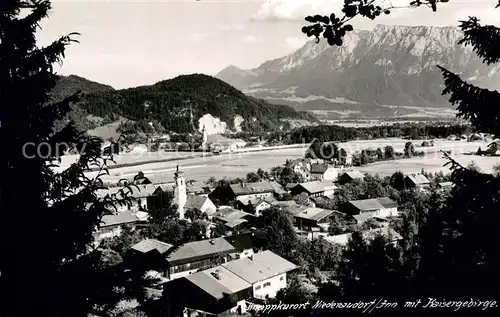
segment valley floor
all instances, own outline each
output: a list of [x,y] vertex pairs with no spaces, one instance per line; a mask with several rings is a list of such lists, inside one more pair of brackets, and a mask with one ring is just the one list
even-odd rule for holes
[[[178,160],[159,163],[147,163],[147,159],[144,164],[135,166],[112,169],[109,176],[102,177],[105,182],[116,182],[120,179],[133,177],[141,170],[153,183],[172,182],[177,163],[185,171],[186,180],[205,181],[212,176],[220,179],[225,177],[229,178],[244,177],[250,172],[255,172],[259,168],[267,170],[285,163],[287,159],[301,158],[304,154],[304,148],[286,148],[275,150],[266,150],[257,152],[235,153],[206,157],[184,159],[180,156]],[[448,167],[443,166],[446,162],[442,155],[441,150],[450,151],[453,158],[465,165],[473,161],[485,172],[491,172],[495,164],[500,164],[500,157],[485,157],[473,155],[467,155],[467,153],[474,152],[480,147],[485,150],[488,142],[478,142],[435,140],[435,147],[420,147],[419,144],[423,141],[413,141],[416,150],[426,152],[425,157],[379,162],[356,168],[364,173],[387,175],[399,170],[405,173],[417,173],[424,169],[429,172],[440,172],[449,173]],[[405,143],[409,140],[399,139],[379,139],[375,140],[364,140],[342,143],[338,146],[352,152],[370,148],[374,149],[392,145],[397,152],[403,152]],[[88,176],[96,176],[95,171]]]

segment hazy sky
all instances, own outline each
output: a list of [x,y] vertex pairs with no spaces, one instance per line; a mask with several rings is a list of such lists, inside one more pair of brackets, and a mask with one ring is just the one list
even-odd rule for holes
[[[44,22],[38,38],[42,46],[64,34],[75,31],[81,33],[80,44],[75,44],[68,48],[63,67],[58,71],[62,74],[75,74],[119,88],[150,84],[182,74],[203,73],[214,75],[223,68],[232,64],[242,68],[253,68],[268,60],[286,55],[303,44],[307,39],[301,32],[305,16],[309,14],[339,12],[341,0],[188,0],[158,0],[152,1],[110,0],[106,1],[92,0],[81,1],[71,0],[53,0],[53,9],[49,19]],[[403,25],[458,25],[458,20],[474,15],[488,23],[496,23],[500,10],[493,10],[497,0],[471,1],[452,0],[440,5],[437,14],[428,9],[418,10],[405,9],[393,11],[390,16],[382,16],[373,22],[359,17],[352,23],[355,27],[369,29],[377,23]],[[383,4],[408,4],[410,0],[379,0]]]

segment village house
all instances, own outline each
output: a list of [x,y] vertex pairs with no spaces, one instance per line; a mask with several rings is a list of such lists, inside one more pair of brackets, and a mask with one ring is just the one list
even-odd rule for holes
[[211,193],[213,189],[209,186],[206,184],[202,182],[192,181],[187,181],[186,184],[186,191],[188,195],[204,196],[207,197]]
[[347,171],[341,174],[338,178],[338,183],[340,184],[344,184],[357,180],[364,180],[365,175],[360,172],[356,170],[352,170],[354,171]]
[[164,284],[164,302],[171,316],[195,317],[202,316],[219,316],[241,314],[246,313],[246,300],[252,297],[253,290],[252,285],[222,266],[219,266],[198,272],[183,278]]
[[414,174],[406,176],[404,179],[405,184],[406,188],[413,189],[423,190],[430,187],[431,182],[424,175],[419,173],[420,174]]
[[295,196],[300,194],[305,193],[311,197],[315,197],[322,196],[330,197],[334,195],[335,190],[337,187],[330,181],[313,181],[299,184],[291,189],[291,194]]
[[217,212],[213,214],[212,219],[214,223],[218,222],[224,224],[229,231],[234,234],[241,231],[246,229],[254,224],[256,220],[254,215],[243,211],[228,207],[224,208],[220,208]]
[[342,206],[342,212],[349,215],[353,215],[358,221],[358,223],[364,222],[368,219],[376,217],[379,218],[384,218],[396,216],[399,214],[398,210],[398,206],[396,202],[387,197],[380,197],[382,198],[349,201],[346,205]]
[[123,227],[127,225],[133,230],[134,230],[136,226],[141,220],[131,211],[126,210],[113,214],[107,215],[103,215],[99,229],[94,233],[94,237],[96,241],[100,241],[104,239],[119,236],[121,235]]
[[242,210],[246,211],[246,212],[254,214],[256,217],[260,217],[262,215],[262,211],[269,209],[276,200],[274,197],[269,197],[265,198],[258,198],[247,200],[246,200],[242,198],[237,198],[237,200]]
[[334,165],[329,164],[325,163],[315,163],[310,165],[310,180],[315,181],[332,181],[336,180],[338,176],[338,172]]
[[250,233],[246,233],[229,236],[223,237],[239,252],[235,256],[236,260],[237,259],[245,257],[248,257],[254,254],[254,243],[253,238],[254,232]]
[[223,316],[246,313],[246,302],[255,298],[261,299],[274,298],[279,290],[287,287],[287,274],[298,267],[270,251],[263,251],[246,258],[231,261],[184,277],[164,284],[164,303],[173,316]]
[[[137,261],[141,261],[146,262],[160,272],[162,276],[169,280],[173,280],[185,276],[187,276],[197,271],[215,266],[228,261],[236,257],[240,252],[230,243],[224,238],[216,238],[186,243],[170,253],[171,250],[164,244],[157,241],[146,243],[142,241],[132,247],[131,250],[133,253],[130,257]],[[141,243],[156,246],[153,248],[141,246]],[[159,258],[157,253],[164,256]]]
[[500,140],[497,139],[495,140],[489,144],[488,144],[487,148],[483,153],[486,155],[494,156],[496,155],[500,155]]
[[308,231],[320,230],[320,227],[327,230],[330,222],[330,218],[335,211],[318,208],[311,207],[306,209],[298,210],[298,212],[294,213],[295,222],[296,226],[299,230]]
[[[402,240],[402,236],[394,230],[389,227],[384,227],[360,232],[364,239],[371,241],[376,237],[381,236],[385,238],[389,241],[389,244],[397,245],[398,241]],[[328,242],[334,244],[340,245],[345,247],[348,243],[348,242],[352,235],[352,233],[348,233],[344,234],[331,236],[327,235],[322,235],[323,239]]]
[[153,196],[156,189],[155,185],[149,184],[145,185],[132,185],[129,187],[114,187],[105,189],[101,189],[97,190],[96,194],[98,198],[102,199],[108,195],[115,201],[123,201],[127,197],[131,197],[130,205],[126,204],[116,204],[117,210],[120,212],[129,210],[132,211],[148,211],[148,197]]
[[189,210],[193,210],[193,209],[201,211],[202,213],[207,215],[210,220],[215,213],[216,213],[217,209],[217,208],[213,202],[207,197],[206,196],[202,196],[188,195],[187,198],[184,208],[186,211]]
[[288,273],[296,269],[296,265],[288,261],[268,250],[259,252],[249,257],[228,262],[221,265],[253,286],[253,297],[261,299],[274,298],[279,290],[286,288],[287,282],[286,278]]
[[237,199],[241,201],[246,201],[257,198],[268,198],[273,197],[275,193],[275,189],[271,183],[263,181],[264,182],[244,183],[244,182],[236,184],[231,184],[230,187],[233,197],[233,198]]
[[453,182],[449,182],[450,181],[446,182],[442,182],[438,183],[436,187],[437,187],[437,189],[443,190],[447,190],[451,189],[454,186]]

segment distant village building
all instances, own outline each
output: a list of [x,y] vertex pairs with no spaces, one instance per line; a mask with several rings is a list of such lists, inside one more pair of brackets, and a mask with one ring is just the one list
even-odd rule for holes
[[312,207],[310,208],[306,208],[295,213],[294,215],[296,227],[301,230],[309,231],[313,231],[313,229],[321,230],[319,228],[328,229],[332,214],[336,211],[317,208]]
[[186,204],[184,206],[184,213],[188,210],[194,210],[192,209],[198,210],[205,214],[206,214],[210,219],[217,210],[217,208],[215,205],[208,197],[204,196],[188,195],[186,200]]
[[94,233],[94,237],[96,241],[100,241],[104,239],[120,236],[125,225],[130,226],[133,231],[137,224],[141,221],[133,212],[129,211],[123,211],[116,214],[105,215],[102,217],[100,226],[98,230]]
[[302,193],[305,193],[312,197],[324,196],[329,197],[334,195],[335,190],[337,187],[330,181],[313,181],[299,184],[295,186],[291,189],[291,195],[298,195]]
[[406,188],[413,189],[417,189],[422,190],[427,188],[430,187],[431,182],[424,175],[419,173],[420,174],[414,174],[406,176],[404,179],[405,184]]
[[437,188],[441,190],[447,190],[451,189],[454,185],[454,184],[455,183],[447,181],[449,182],[441,182],[437,184]]
[[243,230],[251,226],[255,223],[255,216],[249,213],[239,210],[231,208],[220,208],[217,212],[213,214],[212,219],[214,223],[218,222],[226,226],[229,231],[234,234]]
[[[377,237],[377,236],[381,236],[385,238],[389,241],[389,244],[397,245],[400,240],[402,240],[402,236],[394,230],[389,227],[384,227],[360,232],[364,239],[370,241]],[[324,234],[323,239],[330,243],[339,245],[343,246],[347,246],[348,242],[352,235],[352,233],[348,233],[344,234],[331,236],[325,235]]]
[[486,155],[500,155],[500,140],[496,139],[498,140],[495,140],[491,143],[489,144],[487,149],[483,152]]
[[398,204],[394,201],[387,197],[380,197],[382,198],[349,201],[342,209],[341,211],[349,215],[353,215],[359,222],[363,222],[367,219],[376,217],[379,218],[386,218],[396,216],[399,214],[398,209]]
[[365,176],[365,175],[360,172],[356,170],[352,170],[354,171],[347,171],[341,174],[338,178],[338,183],[340,184],[344,184],[357,180],[364,180]]
[[258,198],[257,198],[246,200],[245,198],[239,197],[238,196],[237,200],[242,209],[250,213],[254,213],[257,217],[261,216],[263,211],[269,209],[273,205],[271,204],[277,200],[272,197]]
[[246,183],[244,182],[230,185],[230,188],[234,197],[235,198],[241,201],[246,201],[258,198],[270,198],[274,196],[275,190],[274,186],[269,182],[262,182]]
[[334,165],[329,164],[325,163],[316,163],[310,165],[310,179],[314,181],[315,180],[321,181],[325,180],[329,180],[332,181],[336,180],[338,176],[338,172]]
[[125,199],[125,197],[129,197],[133,198],[130,205],[116,205],[118,211],[128,211],[126,210],[137,211],[141,210],[143,211],[148,209],[148,197],[153,196],[156,189],[155,185],[149,184],[144,185],[139,185],[131,186],[127,188],[118,187],[114,187],[106,189],[99,189],[96,193],[98,198],[103,198],[108,195],[113,198],[119,201]]
[[209,135],[204,136],[204,146],[212,151],[225,152],[232,152],[245,147],[247,144],[247,142],[241,139],[234,139],[226,138],[222,136],[217,134]]

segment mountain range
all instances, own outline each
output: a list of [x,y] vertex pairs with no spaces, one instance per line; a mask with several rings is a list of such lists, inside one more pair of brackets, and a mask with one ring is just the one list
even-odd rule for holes
[[89,130],[105,123],[111,124],[124,118],[140,123],[144,127],[149,125],[161,127],[161,131],[184,132],[192,132],[201,130],[201,118],[206,122],[207,115],[212,121],[207,122],[223,122],[228,128],[227,132],[234,131],[236,124],[240,130],[267,131],[284,128],[295,120],[309,122],[317,122],[317,118],[309,113],[299,111],[287,105],[272,104],[267,101],[248,96],[225,82],[211,76],[200,74],[183,75],[149,85],[119,90],[75,75],[61,77],[51,93],[55,100],[61,99],[77,91],[81,92],[79,102],[72,107],[72,111],[67,119],[73,119],[82,130]]
[[440,95],[443,89],[443,79],[437,65],[442,66],[458,74],[471,83],[491,88],[500,82],[499,66],[486,66],[469,47],[456,44],[464,36],[459,29],[454,27],[406,26],[378,25],[372,30],[355,30],[347,34],[342,46],[330,46],[322,39],[319,44],[312,40],[287,56],[265,62],[255,69],[244,70],[232,65],[219,72],[216,77],[234,86],[249,95],[274,102],[288,104],[299,110],[306,110],[325,115],[329,118],[394,117],[453,115],[454,111],[445,96]]

